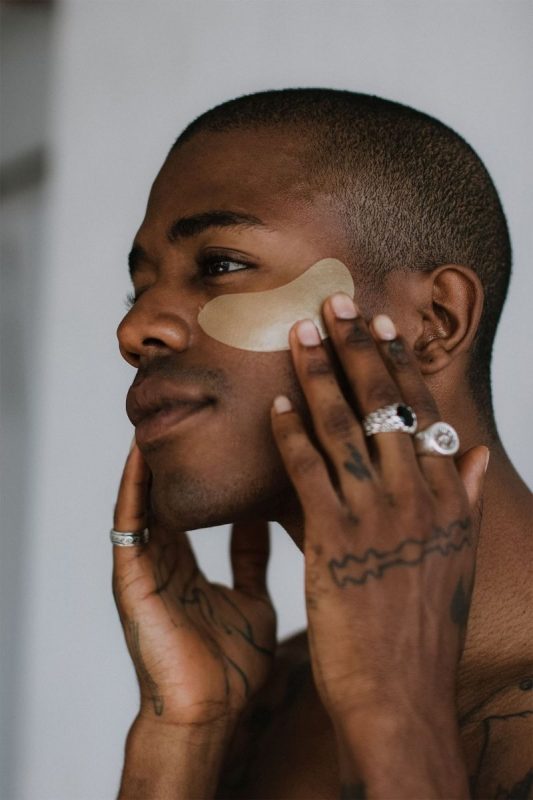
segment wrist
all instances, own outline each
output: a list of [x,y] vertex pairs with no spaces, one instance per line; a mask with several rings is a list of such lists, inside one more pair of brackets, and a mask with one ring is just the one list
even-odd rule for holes
[[139,714],[128,732],[125,749],[125,760],[119,796],[119,800],[129,800],[140,795],[147,800],[173,798],[205,798],[214,797],[221,768],[231,735],[229,728],[223,724],[207,725],[203,723],[198,725],[167,723],[147,718]]
[[178,740],[192,745],[213,742],[225,742],[233,735],[239,719],[238,715],[229,714],[208,719],[179,719],[173,718],[169,720],[166,715],[159,717],[155,716],[151,707],[147,709],[141,707],[130,729],[130,734],[147,736],[159,738],[164,741]]
[[356,781],[366,786],[366,796],[389,797],[405,800],[415,797],[434,798],[453,797],[458,800],[469,797],[467,774],[462,751],[455,709],[446,708],[438,712],[435,708],[425,712],[419,709],[408,714],[388,713],[356,714],[334,721],[341,779],[343,783],[350,784]]

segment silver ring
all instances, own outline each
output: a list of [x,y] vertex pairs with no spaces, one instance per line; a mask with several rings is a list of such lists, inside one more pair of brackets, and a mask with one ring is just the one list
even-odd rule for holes
[[133,532],[121,532],[114,529],[110,529],[110,539],[113,544],[114,545],[122,547],[130,547],[145,544],[149,541],[149,531],[147,527],[143,531]]
[[459,449],[460,444],[459,437],[455,429],[447,423],[442,421],[439,421],[429,426],[425,429],[415,434],[414,439],[415,452],[419,454],[448,456],[454,455]]
[[378,409],[370,413],[365,416],[362,422],[366,437],[383,432],[404,432],[412,434],[416,431],[417,425],[417,419],[414,410],[409,406],[403,403],[395,403]]

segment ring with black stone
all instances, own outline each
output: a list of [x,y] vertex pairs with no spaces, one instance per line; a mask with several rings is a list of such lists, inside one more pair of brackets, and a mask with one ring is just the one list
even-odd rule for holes
[[415,452],[419,455],[428,455],[451,456],[458,452],[460,444],[459,437],[455,429],[447,423],[442,421],[439,421],[418,432],[414,437],[414,442]]
[[143,531],[131,532],[121,532],[114,529],[110,529],[110,539],[114,546],[129,547],[146,544],[149,540],[149,531],[147,527]]
[[408,405],[401,403],[394,403],[380,408],[366,415],[362,422],[364,431],[366,436],[370,436],[384,432],[405,432],[410,434],[414,434],[417,428],[417,419],[414,410]]

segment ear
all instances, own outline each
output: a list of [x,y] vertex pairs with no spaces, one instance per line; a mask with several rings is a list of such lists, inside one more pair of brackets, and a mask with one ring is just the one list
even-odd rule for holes
[[443,265],[423,275],[422,285],[418,287],[418,298],[422,301],[418,308],[419,317],[417,335],[414,345],[422,374],[429,374],[437,373],[458,357],[465,354],[470,350],[478,328],[483,308],[484,292],[480,279],[471,268],[459,265]]

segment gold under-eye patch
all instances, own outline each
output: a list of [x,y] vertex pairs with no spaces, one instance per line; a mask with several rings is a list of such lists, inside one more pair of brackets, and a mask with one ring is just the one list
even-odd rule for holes
[[221,295],[208,302],[201,310],[198,317],[199,326],[210,336],[220,342],[232,347],[251,351],[264,352],[289,350],[288,335],[291,327],[297,320],[307,318],[315,322],[322,338],[328,336],[321,318],[321,307],[326,298],[335,292],[343,292],[354,298],[354,282],[348,269],[339,259],[327,258],[315,263],[293,281],[274,289],[263,291]]

